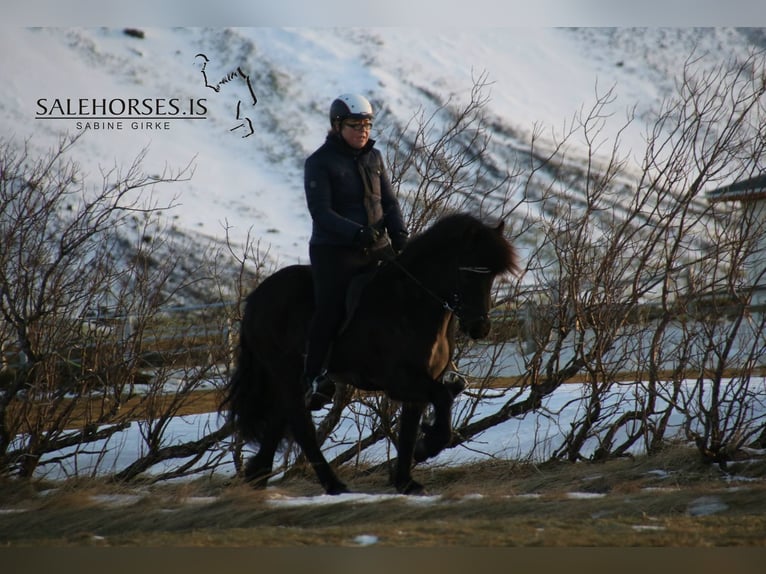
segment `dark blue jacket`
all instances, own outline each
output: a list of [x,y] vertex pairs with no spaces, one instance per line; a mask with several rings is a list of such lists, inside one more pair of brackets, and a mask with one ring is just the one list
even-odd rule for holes
[[[304,184],[307,203],[313,222],[310,243],[317,245],[352,245],[359,230],[366,225],[374,225],[379,229],[386,228],[390,237],[406,231],[401,211],[393,192],[381,154],[374,146],[374,140],[370,139],[364,148],[357,150],[348,145],[339,135],[330,134],[323,145],[307,158],[305,163]],[[372,206],[365,208],[365,187],[362,177],[367,177]]]

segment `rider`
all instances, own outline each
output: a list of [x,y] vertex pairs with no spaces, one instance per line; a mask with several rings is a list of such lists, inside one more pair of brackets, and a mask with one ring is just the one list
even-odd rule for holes
[[342,94],[331,103],[329,116],[331,128],[324,143],[305,162],[304,182],[307,204],[312,220],[312,234],[308,245],[314,286],[316,309],[309,328],[304,367],[304,382],[307,388],[306,403],[311,410],[318,410],[331,400],[336,387],[325,371],[331,345],[344,317],[346,292],[352,278],[385,256],[389,243],[395,252],[401,251],[406,243],[408,234],[398,202],[393,192],[380,151],[374,147],[375,141],[369,137],[374,117],[372,105],[365,97],[355,94]]

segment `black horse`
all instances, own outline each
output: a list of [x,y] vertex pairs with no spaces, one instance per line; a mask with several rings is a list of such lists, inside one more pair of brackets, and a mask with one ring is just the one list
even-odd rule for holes
[[[391,399],[403,402],[399,424],[398,459],[393,481],[399,493],[420,493],[424,488],[410,477],[413,461],[420,462],[437,454],[450,442],[453,392],[439,379],[450,363],[452,350],[450,327],[456,315],[461,330],[474,339],[485,337],[490,329],[490,293],[495,277],[505,272],[518,272],[515,250],[503,236],[503,223],[490,227],[469,214],[447,215],[411,241],[398,258],[382,265],[360,294],[354,313],[334,342],[329,365],[330,377],[367,391],[385,391]],[[244,479],[263,487],[271,473],[275,452],[288,432],[300,446],[328,494],[347,493],[347,487],[335,474],[320,451],[311,414],[304,404],[304,390],[301,377],[307,329],[314,307],[310,267],[297,264],[281,269],[263,281],[247,298],[241,325],[239,359],[222,406],[242,439],[259,443],[260,450],[246,465]],[[424,426],[423,438],[418,439],[421,418],[427,404],[433,405],[433,425]]]

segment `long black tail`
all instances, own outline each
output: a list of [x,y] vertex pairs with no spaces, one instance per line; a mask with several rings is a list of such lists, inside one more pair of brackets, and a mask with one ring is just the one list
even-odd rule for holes
[[227,411],[227,420],[244,440],[250,442],[260,442],[268,425],[270,401],[268,395],[268,373],[259,361],[255,353],[248,345],[246,327],[243,321],[240,337],[239,353],[236,367],[228,385],[226,395],[219,408],[220,412]]
[[302,400],[300,373],[302,369],[302,353],[305,346],[306,326],[313,312],[313,289],[310,266],[294,265],[283,268],[266,278],[247,296],[241,322],[239,352],[236,367],[219,410],[227,410],[228,421],[243,440],[261,443],[266,442],[273,444],[277,435],[282,432],[289,411],[294,408],[293,402]]

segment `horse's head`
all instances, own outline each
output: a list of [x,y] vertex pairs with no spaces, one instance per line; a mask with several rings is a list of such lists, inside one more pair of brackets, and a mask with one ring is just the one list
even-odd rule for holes
[[491,288],[494,278],[489,268],[481,266],[459,266],[457,285],[450,302],[450,306],[458,318],[458,324],[461,331],[473,339],[480,339],[488,336],[491,326],[491,322],[489,318]]
[[515,251],[504,235],[504,221],[495,226],[489,226],[475,219],[468,223],[457,261],[457,291],[459,298],[455,310],[461,331],[474,339],[484,338],[489,334],[491,323],[489,316],[491,305],[491,294],[494,281],[497,276],[507,272],[517,273],[519,269]]
[[[496,277],[507,272],[517,273],[519,269],[515,250],[504,236],[504,222],[494,225],[487,225],[471,215],[455,214],[443,218],[422,235],[422,244],[417,248],[424,251],[438,252],[441,260],[447,262],[442,268],[444,272],[440,280],[439,291],[445,295],[446,303],[458,317],[460,330],[473,339],[479,339],[487,336],[491,326],[489,316],[492,287]],[[425,249],[429,242],[430,249]]]

